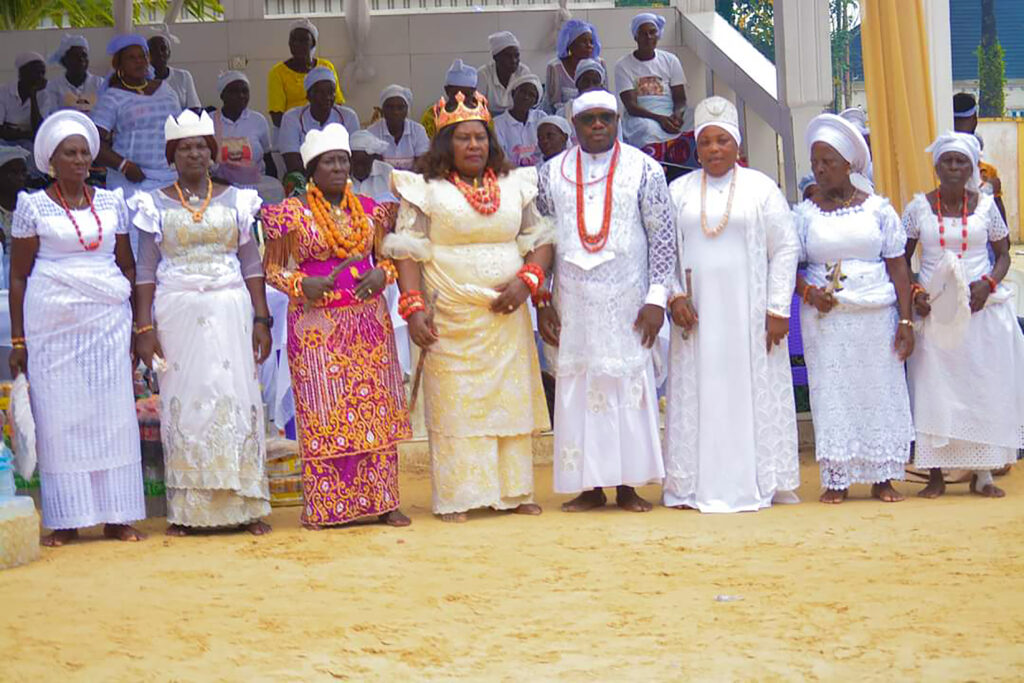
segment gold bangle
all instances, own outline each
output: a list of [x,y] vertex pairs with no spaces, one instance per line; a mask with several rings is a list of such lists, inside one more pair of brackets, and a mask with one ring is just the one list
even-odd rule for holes
[[12,349],[23,349],[21,350],[27,349],[26,344],[23,342],[13,342],[12,345]]
[[23,336],[19,336],[21,337],[12,337],[11,341],[13,346],[13,344],[23,344],[26,342],[26,338]]
[[898,325],[903,325],[908,326],[912,331],[914,328],[914,324],[912,320],[906,319],[900,319]]
[[149,324],[141,327],[136,327],[134,331],[136,335],[140,335],[155,330],[154,325]]

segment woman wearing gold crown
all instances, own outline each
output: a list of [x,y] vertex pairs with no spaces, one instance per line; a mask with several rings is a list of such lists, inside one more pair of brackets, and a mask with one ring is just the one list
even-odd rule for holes
[[403,380],[383,289],[397,277],[394,264],[379,257],[378,245],[393,221],[393,212],[365,197],[356,197],[351,188],[349,135],[344,125],[333,123],[307,134],[300,151],[308,183],[305,196],[262,208],[262,218],[268,240],[264,260],[268,283],[290,296],[287,348],[303,464],[304,509],[301,522],[310,529],[342,524],[368,516],[392,526],[407,526],[411,521],[399,511],[397,442],[411,437]]
[[214,182],[208,175],[217,151],[214,121],[204,112],[199,116],[187,109],[179,117],[168,117],[165,123],[166,158],[177,170],[179,179],[164,189],[137,193],[129,201],[140,236],[136,284],[137,317],[136,350],[144,363],[160,372],[161,424],[167,491],[169,535],[183,535],[196,528],[241,526],[256,536],[271,530],[260,518],[270,513],[265,457],[263,406],[255,369],[269,355],[271,326],[259,253],[251,226],[262,202],[255,190],[244,190]]
[[511,171],[490,127],[486,100],[480,95],[474,108],[467,107],[463,93],[458,93],[454,111],[447,111],[443,99],[434,109],[438,129],[423,167],[423,174],[395,171],[391,177],[395,192],[401,199],[396,232],[386,238],[383,251],[397,261],[401,291],[400,314],[408,321],[410,337],[423,349],[426,419],[432,463],[433,509],[444,521],[465,522],[469,510],[485,507],[537,515],[541,510],[533,501],[532,436],[550,427],[530,318],[525,305],[532,292],[539,292],[552,257],[550,224],[536,211],[537,175],[533,167]]

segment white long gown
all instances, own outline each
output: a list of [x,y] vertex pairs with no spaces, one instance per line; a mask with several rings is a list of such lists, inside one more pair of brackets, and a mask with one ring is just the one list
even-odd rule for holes
[[670,188],[679,233],[680,273],[692,268],[693,301],[699,317],[698,326],[683,340],[681,328],[672,326],[665,447],[664,503],[669,506],[685,505],[706,512],[752,511],[770,506],[775,492],[797,489],[799,477],[795,408],[786,342],[765,353],[765,317],[768,312],[788,318],[800,245],[786,200],[771,180],[755,170],[738,168],[722,177],[707,179],[707,225],[716,226],[725,214],[733,172],[737,174],[735,197],[728,223],[717,237],[706,237],[701,227],[701,171],[677,179]]
[[821,317],[816,309],[804,303],[801,310],[801,323],[810,392],[810,402],[822,487],[841,491],[856,483],[872,484],[903,479],[914,435],[904,366],[893,347],[898,320],[896,291],[888,276],[884,258],[903,258],[906,236],[899,218],[887,199],[871,194],[861,205],[824,213],[808,199],[794,209],[803,252],[808,265],[806,282],[824,288],[829,269],[838,263],[843,276],[841,291],[836,291],[837,306]]
[[[989,297],[983,310],[972,314],[961,344],[949,349],[932,337],[928,319],[918,325],[915,350],[908,363],[908,377],[916,433],[915,462],[916,467],[986,470],[998,468],[1016,461],[1018,448],[1024,447],[1024,338],[1015,315],[1010,290],[1002,284]],[[919,240],[922,248],[920,280],[927,290],[933,273],[945,252],[960,253],[961,219],[944,217],[947,238],[945,249],[939,243],[938,222],[925,196],[917,195],[904,211],[903,221],[908,237]],[[967,217],[968,249],[958,261],[967,282],[974,282],[991,271],[987,243],[1005,238],[1009,232],[991,195],[981,194],[975,211]]]
[[[74,529],[102,523],[129,523],[145,518],[139,428],[135,408],[130,351],[132,316],[130,301],[131,286],[116,264],[114,256],[115,234],[126,234],[130,222],[121,190],[95,190],[94,205],[104,230],[99,249],[86,252],[62,207],[42,192],[19,194],[12,226],[12,238],[39,238],[39,250],[25,291],[24,316],[31,404],[36,423],[38,461],[41,483],[43,525],[50,529]],[[97,239],[99,230],[89,208],[72,212],[86,244]]]
[[[614,177],[609,238],[604,248],[594,254],[585,251],[578,234],[576,206],[576,147],[571,147],[542,168],[538,209],[555,218],[556,246],[554,302],[561,318],[560,342],[558,346],[554,436],[554,491],[573,494],[593,487],[638,486],[661,480],[664,472],[658,433],[658,403],[651,350],[644,348],[633,324],[645,301],[663,306],[675,271],[675,236],[667,185],[661,168],[636,148],[623,144]],[[596,155],[582,154],[586,232],[596,235],[602,224],[607,176],[613,152]]]

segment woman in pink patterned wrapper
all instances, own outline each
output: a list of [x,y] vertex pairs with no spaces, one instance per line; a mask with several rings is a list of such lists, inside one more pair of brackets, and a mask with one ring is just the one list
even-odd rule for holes
[[411,436],[404,386],[383,289],[397,277],[393,263],[377,258],[377,247],[394,219],[394,209],[353,193],[349,181],[350,149],[348,132],[342,124],[329,124],[322,130],[310,130],[300,150],[309,183],[305,196],[262,208],[267,244],[264,262],[268,283],[290,296],[287,351],[292,380],[303,467],[304,508],[301,522],[310,529],[342,524],[372,516],[389,526],[407,526],[411,522],[399,509],[397,442]]

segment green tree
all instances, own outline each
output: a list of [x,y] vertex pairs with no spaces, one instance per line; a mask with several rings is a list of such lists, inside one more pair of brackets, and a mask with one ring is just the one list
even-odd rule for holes
[[994,0],[981,0],[981,43],[976,53],[978,58],[979,90],[979,115],[983,117],[1000,117],[1005,115],[1005,87],[1006,83],[1004,51],[998,40]]
[[774,33],[773,0],[715,0],[716,12],[737,29],[762,54],[774,63]]
[[833,107],[835,111],[840,111],[850,106],[852,99],[852,78],[850,58],[850,48],[859,15],[859,0],[830,0],[832,72],[833,76]]
[[[75,28],[112,26],[114,21],[112,0],[0,0],[0,30],[27,30],[38,28],[42,22],[48,19],[56,26]],[[182,13],[200,20],[215,20],[222,16],[223,8],[219,0],[186,0]],[[161,14],[167,10],[168,0],[134,0],[134,19],[140,22],[151,9]]]

